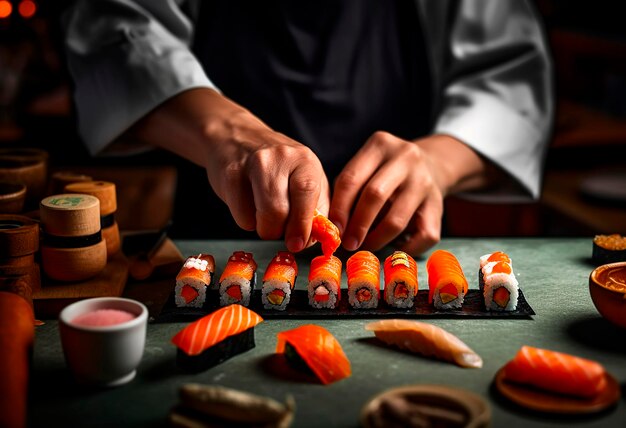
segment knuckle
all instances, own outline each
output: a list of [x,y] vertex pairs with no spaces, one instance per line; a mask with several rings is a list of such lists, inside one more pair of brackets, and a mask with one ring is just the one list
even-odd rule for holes
[[364,192],[364,196],[368,201],[381,203],[386,201],[388,198],[388,193],[384,186],[380,185],[371,185],[367,186]]
[[317,192],[320,187],[319,182],[312,178],[308,177],[301,177],[294,179],[292,186],[294,191],[298,193],[309,194],[313,194]]
[[401,217],[397,216],[387,216],[383,221],[382,226],[390,232],[394,234],[394,235],[398,234],[403,231],[406,227],[407,221]]
[[343,189],[347,189],[352,188],[358,186],[358,178],[354,171],[344,171],[339,174],[336,180],[336,185],[335,183],[336,188]]

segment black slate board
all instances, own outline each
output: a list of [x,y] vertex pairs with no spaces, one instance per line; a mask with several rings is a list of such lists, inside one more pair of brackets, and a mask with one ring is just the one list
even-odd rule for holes
[[[292,291],[291,301],[285,311],[279,311],[271,309],[265,309],[261,301],[261,289],[255,289],[252,293],[249,308],[259,314],[265,319],[300,319],[381,318],[459,318],[529,319],[535,312],[527,301],[521,289],[519,291],[518,303],[516,311],[489,311],[485,309],[482,293],[478,290],[469,290],[462,309],[441,311],[435,309],[433,305],[428,303],[428,290],[418,291],[413,309],[401,309],[390,307],[381,298],[378,309],[354,309],[349,305],[347,289],[341,289],[342,296],[337,309],[316,309],[309,306],[307,290],[299,289]],[[219,308],[219,296],[217,290],[208,290],[205,306],[201,308],[179,308],[175,306],[173,292],[160,313],[155,319],[155,322],[187,322],[192,321],[208,314]]]

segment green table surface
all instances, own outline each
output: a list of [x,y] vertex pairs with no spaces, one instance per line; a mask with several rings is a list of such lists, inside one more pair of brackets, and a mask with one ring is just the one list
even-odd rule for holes
[[[481,369],[464,369],[451,364],[376,345],[372,333],[363,329],[368,319],[268,320],[255,327],[256,347],[200,374],[185,374],[175,368],[176,349],[170,342],[171,337],[183,327],[185,323],[149,324],[145,351],[136,379],[118,388],[92,390],[77,387],[65,365],[56,321],[48,321],[36,331],[29,411],[29,426],[167,426],[167,413],[178,402],[177,389],[185,383],[194,382],[231,387],[283,400],[289,394],[295,398],[297,407],[294,427],[358,427],[361,408],[372,396],[394,387],[413,384],[440,384],[460,387],[478,394],[488,401],[493,412],[493,427],[626,427],[626,331],[613,326],[600,317],[593,305],[588,292],[588,277],[592,269],[590,260],[591,238],[548,239],[540,238],[522,239],[486,238],[482,239],[444,239],[436,248],[452,251],[459,260],[472,288],[477,288],[478,256],[501,249],[511,255],[520,286],[537,314],[529,319],[425,319],[457,336],[483,357],[484,365]],[[495,374],[517,351],[524,344],[570,353],[598,361],[619,381],[623,395],[616,406],[599,414],[568,417],[537,414],[512,405],[493,390],[492,383]],[[312,322],[327,328],[340,342],[351,363],[353,376],[328,386],[289,377],[276,371],[274,351],[278,332]],[[260,278],[272,255],[283,247],[281,242],[241,241],[177,241],[177,245],[185,256],[207,251],[215,256],[218,270],[222,269],[232,251],[241,249],[253,252],[258,263]],[[297,287],[305,288],[310,259],[319,253],[319,248],[313,248],[298,257],[300,273]],[[427,287],[425,258],[418,259],[419,283],[422,289]],[[391,253],[389,249],[378,254],[381,258]],[[344,264],[348,254],[340,254]]]

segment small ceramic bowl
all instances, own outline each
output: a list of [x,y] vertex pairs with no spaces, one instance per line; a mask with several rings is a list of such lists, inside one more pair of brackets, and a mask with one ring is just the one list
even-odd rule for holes
[[27,189],[24,184],[20,184],[4,182],[0,182],[0,214],[16,214],[22,212],[24,205]]
[[[130,299],[111,297],[84,299],[64,308],[59,317],[59,325],[61,340],[66,362],[78,383],[97,386],[115,386],[124,384],[132,380],[135,376],[144,351],[148,313],[147,308],[141,303]],[[132,313],[135,317],[127,321],[117,324],[105,326],[90,326],[76,325],[74,320],[79,316],[104,309],[114,309]]]
[[589,287],[592,300],[599,313],[607,320],[623,328],[626,328],[626,262],[620,262],[602,265],[593,270],[589,278]]

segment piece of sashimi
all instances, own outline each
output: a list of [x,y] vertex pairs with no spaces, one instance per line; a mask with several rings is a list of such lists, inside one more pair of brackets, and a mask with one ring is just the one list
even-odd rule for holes
[[423,322],[393,319],[373,322],[366,325],[365,329],[374,332],[377,338],[388,344],[394,345],[407,350],[427,356],[453,362],[462,367],[475,368],[482,368],[482,359],[462,341],[452,334],[439,327]]
[[222,308],[190,324],[180,331],[173,337],[172,342],[188,355],[197,355],[201,353],[205,350],[228,337],[238,334],[264,321],[258,314],[238,304],[234,304]]
[[285,350],[285,343],[289,343],[294,348],[298,354],[323,384],[328,384],[342,379],[351,375],[351,368],[350,363],[341,346],[334,336],[325,329],[317,325],[309,324],[290,330],[278,333],[278,340],[276,352],[282,354]]
[[326,257],[330,257],[337,249],[341,243],[340,233],[338,228],[326,217],[316,210],[312,222],[311,237],[312,239],[321,243],[323,253]]
[[604,367],[597,362],[567,354],[528,346],[523,346],[512,360],[504,367],[504,375],[506,379],[516,382],[533,385],[549,391],[587,398],[596,397],[606,386],[606,379]]

